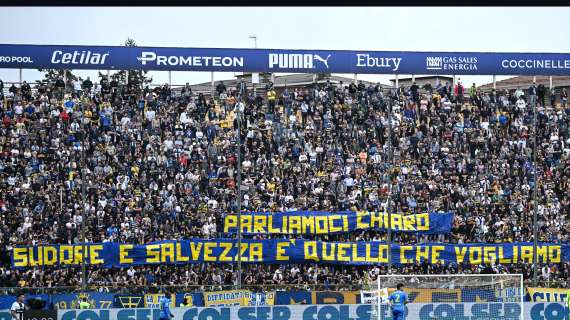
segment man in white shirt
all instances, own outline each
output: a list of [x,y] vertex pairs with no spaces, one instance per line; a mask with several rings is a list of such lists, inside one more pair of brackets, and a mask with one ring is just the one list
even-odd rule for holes
[[152,122],[154,120],[156,113],[154,110],[150,109],[146,111],[146,117],[148,122]]
[[74,90],[77,96],[80,97],[81,97],[82,93],[81,83],[80,79],[76,79],[78,80],[73,81]]
[[12,316],[12,320],[23,320],[23,313],[25,309],[24,300],[25,296],[23,293],[19,293],[21,294],[18,294],[17,299],[12,305],[10,310]]
[[524,112],[524,111],[526,107],[526,103],[522,97],[519,97],[516,103],[517,108],[522,112]]

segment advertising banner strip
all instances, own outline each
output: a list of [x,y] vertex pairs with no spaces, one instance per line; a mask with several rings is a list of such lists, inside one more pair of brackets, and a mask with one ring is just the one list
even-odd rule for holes
[[569,298],[570,289],[556,288],[537,288],[529,287],[528,292],[530,297],[530,301],[537,302],[567,302]]
[[570,75],[570,53],[502,53],[480,52],[426,52],[380,51],[302,50],[272,49],[199,48],[149,47],[35,45],[0,44],[0,68],[36,68],[113,70],[117,69],[179,71],[265,72],[308,73],[349,73],[372,74],[497,75]]
[[[260,306],[242,307],[237,306],[227,307],[179,308],[171,309],[175,319],[243,320],[261,319],[268,320],[387,320],[392,319],[390,306],[386,304],[380,305],[377,311],[373,311],[373,306],[369,304],[352,304],[344,305],[333,304],[329,305]],[[406,306],[405,319],[424,320],[442,319],[481,320],[568,320],[568,308],[560,303],[530,303],[413,303]],[[160,309],[139,308],[141,309],[103,309],[81,310],[57,310],[57,320],[72,320],[79,319],[102,320],[137,320],[160,319]],[[9,310],[0,310],[0,319],[11,319]],[[37,314],[36,318],[42,318],[42,314]]]
[[[127,267],[133,265],[210,263],[237,263],[239,251],[243,263],[267,263],[271,264],[312,263],[355,265],[369,265],[384,264],[388,262],[388,245],[382,242],[327,242],[296,239],[278,239],[262,240],[244,239],[241,246],[238,250],[238,239],[193,239],[191,240],[163,241],[140,245],[116,243],[95,243],[72,245],[47,245],[15,247],[12,251],[12,267],[17,268],[25,268],[39,266],[81,266],[84,255],[86,264],[107,267]],[[432,264],[448,263],[477,265],[491,263],[509,264],[514,263],[533,263],[533,243],[473,244],[451,244],[431,243],[418,245],[392,245],[392,261],[395,265],[421,263],[426,262]],[[538,263],[556,263],[570,261],[570,245],[566,244],[540,243],[537,248]]]
[[[292,211],[271,213],[253,212],[241,214],[241,225],[242,233],[251,235],[260,234],[287,234],[291,235],[298,234],[305,235],[346,233],[361,230],[387,230],[389,225],[388,214],[381,212],[356,211],[336,212],[310,211]],[[430,235],[435,234],[447,234],[451,231],[454,215],[450,213],[424,213],[407,215],[397,214],[391,214],[391,229],[396,232],[403,232]],[[236,234],[238,230],[238,215],[229,214],[224,216],[224,233]]]
[[254,306],[273,305],[275,300],[275,292],[254,292],[247,290],[231,290],[227,291],[203,292],[205,306],[218,306],[216,307],[225,306]]

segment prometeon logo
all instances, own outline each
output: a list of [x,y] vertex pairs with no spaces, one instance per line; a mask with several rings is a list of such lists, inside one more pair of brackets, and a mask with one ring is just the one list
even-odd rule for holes
[[59,50],[52,52],[51,63],[56,64],[68,64],[95,65],[104,65],[110,53],[101,53],[93,52],[89,50],[85,51],[79,51],[75,50],[70,52],[66,52]]
[[478,70],[478,57],[469,57],[461,56],[457,57],[453,56],[440,56],[436,57],[426,57],[426,70],[449,70],[453,71],[472,70]]
[[137,60],[141,62],[142,65],[146,65],[153,62],[158,66],[200,66],[207,67],[211,66],[218,67],[244,67],[244,61],[243,57],[215,56],[167,56],[159,55],[155,52],[142,52],[141,57],[137,57]]
[[328,69],[329,67],[328,62],[331,57],[330,53],[326,58],[324,58],[317,54],[281,54],[269,53],[269,68],[272,69],[276,67],[284,69],[314,69],[316,66],[315,61],[321,63]]

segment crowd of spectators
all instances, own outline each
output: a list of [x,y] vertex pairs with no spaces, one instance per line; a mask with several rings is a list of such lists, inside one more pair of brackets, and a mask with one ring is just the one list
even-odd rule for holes
[[[268,83],[266,95],[255,95],[241,83],[235,88],[217,85],[215,97],[192,91],[189,85],[175,90],[166,85],[150,89],[102,79],[98,85],[87,80],[66,85],[60,78],[54,85],[43,85],[33,91],[27,83],[0,91],[0,245],[3,251],[0,286],[79,286],[81,279],[77,272],[50,267],[11,271],[8,253],[13,246],[81,242],[80,228],[85,225],[87,242],[145,243],[165,239],[213,238],[222,236],[222,214],[236,212],[237,156],[241,139],[242,209],[248,211],[327,210],[383,210],[389,202],[392,213],[453,212],[456,218],[450,235],[424,236],[395,233],[393,242],[407,244],[435,241],[452,243],[532,241],[533,191],[533,103],[537,103],[538,222],[540,242],[567,242],[570,234],[570,135],[568,131],[570,111],[565,90],[547,106],[543,98],[552,96],[536,87],[508,92],[479,92],[474,86],[467,90],[461,85],[439,84],[392,89],[358,83],[343,84],[323,83],[307,88],[275,89]],[[235,266],[205,264],[188,266],[148,266],[125,269],[88,269],[89,285],[119,288],[158,285],[228,285],[236,282]],[[386,271],[386,266],[353,267],[309,264],[305,265],[245,265],[243,284],[314,285],[330,286],[359,285]],[[531,278],[533,265],[465,266],[418,265],[393,268],[392,273],[493,273],[520,272]],[[569,263],[538,265],[541,282],[569,279]],[[349,234],[317,236],[312,238],[331,241],[386,240],[384,232],[363,231]],[[238,120],[242,131],[238,137]]]

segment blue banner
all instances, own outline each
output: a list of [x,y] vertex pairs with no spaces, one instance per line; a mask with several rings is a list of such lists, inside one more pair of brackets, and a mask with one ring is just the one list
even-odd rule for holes
[[204,302],[203,295],[201,292],[194,292],[190,293],[176,293],[175,301],[177,307],[180,307],[187,299],[191,307],[200,307],[204,306]]
[[[447,234],[451,231],[454,215],[450,213],[428,213],[404,215],[400,214],[390,214],[379,212],[360,211],[332,212],[307,211],[292,211],[271,213],[253,212],[241,214],[241,225],[242,233],[247,234],[300,234],[304,235],[315,234],[332,234],[353,232],[357,230],[387,230],[389,226],[389,216],[391,219],[391,229],[395,232],[404,232],[422,234]],[[224,233],[238,233],[238,215],[228,215],[224,216]]]
[[[389,320],[393,319],[391,309],[388,304],[381,304],[375,311],[372,304],[344,304],[308,305],[247,307],[243,306],[194,308],[175,308],[171,309],[175,319],[192,320],[196,319],[221,320]],[[405,306],[405,319],[422,320],[521,320],[566,320],[570,314],[568,309],[563,303],[411,303]],[[160,309],[141,308],[139,309],[115,309],[107,310],[103,309],[85,310],[57,310],[57,320],[158,320],[160,316]],[[12,320],[8,310],[1,310],[0,315],[0,320]]]
[[[26,294],[25,299],[26,300],[26,304],[29,304],[29,301],[33,299],[38,299],[46,302],[44,308],[43,307],[44,310],[49,308],[50,306],[50,298],[48,294]],[[0,295],[0,310],[3,309],[10,309],[12,305],[16,300],[17,297],[14,295]]]
[[[384,264],[388,262],[388,245],[381,242],[326,242],[297,239],[243,240],[240,250],[236,239],[193,239],[176,241],[163,241],[140,245],[113,243],[74,245],[51,245],[16,247],[12,249],[12,267],[21,268],[40,266],[76,266],[81,265],[85,253],[85,264],[107,267],[127,267],[133,265],[164,264],[214,263],[237,263],[239,250],[243,263],[264,263],[281,264],[317,262],[326,264],[369,265]],[[397,265],[402,264],[410,264],[426,262],[432,264],[444,263],[467,264],[475,264],[502,263],[500,264],[533,263],[533,243],[473,244],[448,244],[432,243],[427,244],[403,246],[392,245],[391,250],[392,262]],[[570,245],[564,244],[540,243],[537,249],[538,263],[557,263],[570,261]]]
[[213,48],[134,47],[46,45],[24,45],[0,44],[0,68],[18,68],[93,69],[97,70],[116,69],[196,71],[253,72],[349,73],[370,74],[409,74],[494,75],[570,75],[570,53],[500,53],[478,52],[420,52],[384,51],[301,50]]
[[143,308],[144,306],[144,295],[140,294],[115,294],[114,296],[113,307],[116,308]]
[[59,309],[79,309],[79,303],[85,298],[92,308],[101,309],[108,309],[113,307],[114,299],[114,294],[107,293],[91,292],[87,292],[83,293],[61,294],[55,294],[51,296],[52,301],[54,306]]
[[357,304],[361,303],[361,298],[360,291],[305,291],[288,290],[286,291],[276,291],[275,305],[286,305],[309,304]]

